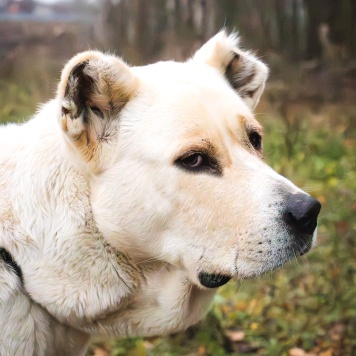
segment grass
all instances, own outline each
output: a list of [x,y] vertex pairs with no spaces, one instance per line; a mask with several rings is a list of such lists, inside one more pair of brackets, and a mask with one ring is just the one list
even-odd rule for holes
[[[356,229],[356,185],[355,124],[352,120],[356,115],[356,106],[341,104],[326,104],[315,114],[301,107],[294,116],[282,115],[266,102],[261,106],[267,114],[257,116],[264,125],[266,134],[264,140],[266,160],[271,166],[321,201],[322,210],[319,222],[319,232],[318,247],[307,255],[272,273],[257,279],[244,281],[239,284],[230,283],[221,289],[215,300],[214,307],[205,321],[185,332],[169,337],[144,340],[140,338],[121,340],[98,340],[92,344],[91,352],[116,355],[227,355],[231,354],[252,355],[303,355],[304,350],[311,354],[323,356],[340,356],[356,354],[356,247],[355,233]],[[27,88],[0,82],[0,117],[4,121],[17,121],[33,113],[33,93]]]

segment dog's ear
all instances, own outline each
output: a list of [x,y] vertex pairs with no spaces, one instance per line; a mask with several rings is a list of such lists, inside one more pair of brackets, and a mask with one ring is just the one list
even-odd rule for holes
[[268,68],[252,54],[238,48],[238,39],[235,34],[227,35],[225,31],[221,31],[201,47],[194,55],[193,60],[203,62],[218,69],[222,73],[233,88],[238,93],[248,106],[252,109],[256,106],[264,89],[266,80],[268,76]]
[[107,151],[111,149],[118,130],[118,124],[120,112],[137,90],[138,81],[127,64],[117,57],[107,55],[94,51],[89,51],[80,54],[71,59],[63,70],[58,90],[58,96],[61,107],[61,126],[69,140],[79,152],[83,160],[89,164],[91,170],[101,170],[105,165],[104,159],[108,160],[110,156]]

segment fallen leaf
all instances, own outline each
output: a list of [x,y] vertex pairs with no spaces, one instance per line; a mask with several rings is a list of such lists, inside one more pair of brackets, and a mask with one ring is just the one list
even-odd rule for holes
[[154,345],[151,341],[145,340],[143,343],[144,348],[147,350],[149,350],[153,348],[154,346]]
[[306,352],[303,349],[299,348],[293,348],[289,350],[289,356],[305,356]]
[[111,354],[108,350],[98,347],[96,347],[93,351],[93,356],[110,356]]
[[341,323],[337,323],[330,329],[329,333],[332,340],[337,341],[341,339],[342,338],[345,331],[345,325],[344,325]]
[[206,348],[203,346],[199,346],[198,351],[198,355],[202,356],[206,355]]
[[245,337],[245,333],[243,331],[233,330],[226,330],[226,336],[233,342],[237,342],[242,341]]
[[330,349],[323,351],[318,354],[318,356],[333,356],[333,351],[330,347]]
[[251,330],[256,330],[258,327],[258,323],[255,323],[255,322],[251,324]]
[[317,354],[313,353],[307,352],[304,350],[300,348],[293,348],[289,350],[289,356],[317,356]]

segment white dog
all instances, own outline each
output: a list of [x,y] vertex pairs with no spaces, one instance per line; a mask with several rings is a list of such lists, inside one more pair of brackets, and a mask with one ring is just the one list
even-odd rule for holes
[[221,32],[209,41],[187,63],[162,62],[142,67],[130,67],[119,58],[92,51],[79,54],[69,61],[63,71],[56,98],[43,106],[35,117],[23,125],[8,125],[0,128],[0,355],[80,355],[85,353],[91,335],[146,336],[172,333],[196,323],[206,315],[217,288],[233,278],[248,278],[273,270],[295,256],[307,252],[313,244],[320,204],[270,168],[262,160],[262,129],[251,113],[263,90],[268,71],[265,65],[248,53],[238,49],[236,37]]

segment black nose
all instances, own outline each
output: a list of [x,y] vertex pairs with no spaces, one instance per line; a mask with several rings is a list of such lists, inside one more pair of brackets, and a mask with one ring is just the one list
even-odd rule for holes
[[295,232],[300,233],[311,235],[314,231],[317,225],[317,218],[321,208],[321,204],[315,199],[306,194],[299,193],[291,195],[287,204],[285,215],[285,221]]

